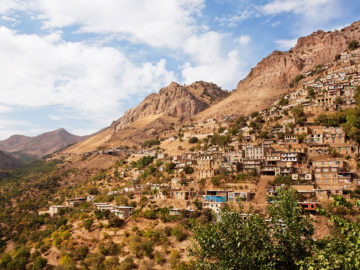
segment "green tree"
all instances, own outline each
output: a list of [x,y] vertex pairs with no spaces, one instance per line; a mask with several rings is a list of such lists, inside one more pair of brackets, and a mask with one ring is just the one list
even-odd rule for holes
[[194,232],[194,237],[196,243],[191,250],[196,259],[196,268],[201,269],[221,270],[230,269],[299,269],[297,262],[308,258],[311,249],[313,229],[310,219],[303,216],[296,199],[296,192],[290,189],[279,192],[278,196],[274,198],[273,203],[269,205],[267,209],[269,218],[267,222],[262,216],[253,212],[246,213],[225,211],[221,213],[217,222],[196,226]]
[[289,100],[283,97],[279,102],[279,105],[282,106],[288,105],[289,101]]
[[208,223],[195,228],[194,237],[197,243],[192,249],[192,253],[196,258],[196,265],[197,269],[223,270],[252,269],[274,269],[274,264],[272,258],[274,254],[272,245],[270,232],[264,219],[257,214],[251,213],[245,218],[244,214],[235,212],[224,212],[219,215],[222,222]]
[[217,176],[213,176],[211,179],[211,183],[215,186],[219,186],[220,184],[220,180],[221,182],[222,176],[220,175],[215,175]]
[[184,172],[187,174],[191,174],[195,171],[194,170],[191,166],[188,165],[184,167]]
[[43,269],[47,264],[47,259],[40,256],[39,256],[37,257],[33,260],[33,262],[32,269],[35,270]]
[[272,233],[271,233],[274,244],[275,255],[274,259],[278,269],[296,269],[296,261],[308,257],[312,242],[312,237],[314,230],[310,218],[302,216],[302,211],[297,202],[296,197],[296,190],[289,189],[284,191],[279,192],[279,195],[275,197],[272,203],[267,208],[272,225]]
[[263,139],[267,139],[269,136],[269,135],[268,131],[262,131],[259,133],[259,137]]
[[315,96],[315,93],[314,89],[309,89],[308,92],[308,96],[312,98],[316,97]]
[[300,74],[296,76],[294,80],[295,84],[296,84],[301,80],[305,78],[306,77],[302,74]]
[[358,48],[359,46],[359,42],[356,40],[352,40],[348,45],[348,49],[350,50],[354,50]]
[[196,137],[192,137],[189,139],[189,143],[193,144],[198,142],[198,138]]
[[89,231],[90,231],[93,224],[93,219],[86,219],[83,223],[85,229]]
[[339,96],[338,95],[335,99],[335,103],[338,105],[344,104],[343,103],[343,99]]
[[[360,269],[360,223],[351,219],[348,219],[342,216],[332,214],[326,210],[323,209],[318,211],[323,215],[329,218],[329,220],[333,225],[334,232],[330,236],[317,242],[316,241],[311,250],[312,254],[299,262],[300,269],[312,269],[316,270],[325,269],[342,269],[347,270],[356,269]],[[354,207],[358,207],[360,205],[360,201],[358,200],[351,202],[340,196],[335,196],[331,207],[343,207],[351,211]]]
[[65,270],[75,270],[76,268],[75,264],[71,257],[67,255],[65,255],[60,258],[59,263],[60,269]]

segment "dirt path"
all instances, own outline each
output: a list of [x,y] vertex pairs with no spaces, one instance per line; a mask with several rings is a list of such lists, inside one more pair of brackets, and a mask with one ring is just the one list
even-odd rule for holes
[[255,197],[253,201],[251,201],[251,203],[256,210],[259,210],[264,213],[267,205],[266,196],[267,192],[267,188],[269,185],[268,183],[274,179],[274,177],[272,176],[261,176],[259,181],[256,187],[256,192]]

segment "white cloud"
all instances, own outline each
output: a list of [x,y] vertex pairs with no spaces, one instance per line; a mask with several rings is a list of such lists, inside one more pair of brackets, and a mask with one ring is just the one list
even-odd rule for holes
[[[6,28],[0,28],[0,71],[3,79],[0,88],[0,102],[6,106],[36,107],[54,105],[63,108],[59,119],[59,111],[45,114],[49,120],[65,122],[64,114],[71,112],[74,121],[94,120],[99,128],[107,125],[109,121],[119,117],[125,108],[121,105],[126,98],[143,96],[152,91],[156,91],[176,79],[174,73],[167,70],[165,60],[135,64],[119,50],[104,46],[114,39],[127,40],[130,48],[134,43],[144,45],[148,52],[157,47],[153,52],[184,57],[178,61],[184,81],[188,83],[198,80],[211,81],[231,90],[247,72],[246,59],[250,53],[244,53],[252,38],[246,35],[234,37],[230,34],[211,31],[207,25],[202,25],[198,20],[205,5],[205,0],[77,0],[70,1],[58,0],[4,0],[0,6],[0,13],[9,17],[19,11],[25,12],[42,24],[43,29],[53,34],[45,36],[19,34]],[[68,33],[70,26],[74,33],[91,33],[97,43],[66,42],[62,38],[62,31]],[[253,15],[253,8],[249,8],[228,19],[224,19],[224,23],[235,24]],[[82,126],[78,129],[87,130],[87,126]]]
[[184,45],[184,52],[191,56],[192,62],[188,62],[183,66],[182,75],[186,83],[190,83],[199,80],[211,81],[228,89],[234,88],[238,82],[245,74],[247,68],[241,58],[242,58],[237,50],[231,48],[227,50],[226,46],[231,38],[229,36],[215,32],[210,31],[201,35],[193,36],[186,41]]
[[279,46],[278,49],[284,50],[288,50],[296,45],[297,41],[297,39],[293,39],[289,40],[276,40],[275,43]]
[[147,44],[151,46],[158,47],[178,48],[186,38],[196,31],[197,27],[194,18],[201,13],[201,11],[204,6],[204,0],[98,0],[78,0],[74,1],[54,0],[33,0],[31,4],[27,8],[38,14],[37,19],[41,20],[45,28],[55,29],[74,25],[79,26],[79,31],[88,33],[107,34],[116,34],[118,38],[123,38],[135,42]]
[[255,10],[251,7],[247,7],[249,8],[243,9],[235,15],[223,17],[219,17],[215,18],[215,20],[220,22],[221,25],[226,25],[230,27],[235,27],[237,24],[242,22],[252,17],[256,17],[258,16],[256,10]]
[[6,14],[12,11],[13,10],[22,10],[25,8],[26,4],[24,1],[20,0],[1,0],[0,3],[0,14]]
[[251,41],[251,37],[247,35],[244,35],[240,36],[238,40],[241,45],[246,45]]
[[326,28],[329,22],[333,19],[343,18],[345,15],[349,6],[345,4],[340,0],[301,0],[303,1],[295,0],[273,0],[268,3],[258,8],[265,15],[278,15],[284,13],[292,13],[297,15],[294,19],[293,25],[295,29],[296,34],[301,35],[306,35],[310,33],[316,29]]
[[17,134],[23,134],[23,130],[27,128],[28,129],[30,129],[32,127],[31,123],[27,122],[28,121],[10,119],[0,118],[0,140],[6,139],[12,135]]
[[291,12],[298,13],[311,12],[312,9],[334,2],[334,0],[304,0],[300,1],[296,0],[276,0],[264,5],[262,9],[264,13],[270,15],[277,14],[285,12]]
[[276,26],[280,25],[281,21],[280,20],[278,21],[274,22],[270,25],[273,27],[278,27]]
[[120,51],[109,47],[98,47],[79,43],[63,41],[58,33],[43,37],[32,35],[19,34],[4,27],[0,27],[0,71],[2,78],[0,89],[0,99],[3,106],[39,107],[53,105],[59,105],[77,115],[81,118],[94,120],[100,127],[119,117],[124,109],[118,104],[133,95],[143,95],[152,91],[156,91],[175,79],[173,72],[167,70],[165,59],[155,63],[146,62],[137,65],[128,60]]
[[7,113],[13,111],[13,108],[9,106],[5,106],[0,104],[0,113]]

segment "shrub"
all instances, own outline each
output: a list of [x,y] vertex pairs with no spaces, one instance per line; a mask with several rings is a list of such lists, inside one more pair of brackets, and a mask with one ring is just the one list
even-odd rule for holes
[[301,80],[305,78],[304,75],[300,74],[296,76],[294,80],[296,84]]
[[274,182],[275,185],[279,185],[283,184],[290,185],[292,180],[291,181],[291,177],[289,176],[285,176],[279,175],[275,177]]
[[115,228],[119,228],[123,226],[124,222],[125,221],[117,217],[113,217],[109,219],[109,226]]
[[93,224],[93,219],[88,219],[84,221],[83,224],[85,229],[89,231],[90,231]]
[[222,177],[221,175],[217,175],[211,178],[211,183],[215,186],[219,186],[220,184],[220,180],[221,182]]
[[261,131],[259,135],[260,138],[267,139],[269,135],[267,131]]
[[171,235],[175,237],[177,241],[181,241],[180,242],[185,240],[188,236],[188,234],[186,230],[180,225],[176,225],[176,226],[172,228]]
[[289,101],[288,99],[284,98],[283,98],[279,101],[279,105],[282,106],[288,105]]
[[154,258],[155,262],[159,265],[162,265],[165,261],[164,256],[161,252],[157,251],[154,254]]
[[191,174],[195,171],[194,170],[191,166],[188,165],[184,167],[184,172],[187,174]]
[[225,131],[225,128],[221,127],[218,128],[218,133],[221,134]]
[[170,257],[170,265],[173,270],[177,265],[179,261],[180,257],[179,251],[177,250],[171,250]]
[[356,40],[352,40],[348,45],[348,49],[350,50],[354,50],[358,48],[359,46],[359,42]]
[[145,141],[142,146],[144,148],[148,148],[149,146],[149,148],[155,145],[160,145],[160,140],[156,139],[152,139],[152,140]]
[[135,269],[136,267],[136,266],[132,258],[128,257],[124,259],[119,265],[117,269],[122,270],[128,270]]
[[149,156],[145,156],[141,158],[136,162],[136,168],[138,169],[142,169],[146,167],[147,166],[152,163],[154,158]]
[[37,257],[33,260],[33,262],[32,269],[35,270],[43,269],[47,264],[47,259],[40,256],[39,256]]
[[155,219],[157,218],[157,214],[156,211],[155,211],[151,209],[144,211],[142,214],[143,217],[149,219]]
[[198,138],[196,137],[192,137],[189,139],[189,143],[193,144],[198,142]]
[[111,240],[104,242],[100,242],[99,245],[98,250],[99,248],[99,252],[105,256],[111,256],[118,255],[120,252],[120,246]]
[[150,241],[142,241],[140,244],[141,248],[143,251],[145,255],[146,256],[150,258],[154,257],[153,256],[153,243]]
[[97,188],[93,187],[88,189],[88,193],[91,195],[95,195],[99,194],[99,190]]
[[343,99],[339,96],[338,95],[335,99],[335,103],[338,105],[344,104],[343,103]]
[[59,261],[59,265],[61,268],[59,269],[71,270],[75,270],[76,268],[74,261],[72,260],[70,256],[66,255],[64,256],[62,256]]
[[85,259],[89,252],[89,250],[88,246],[84,245],[81,245],[75,249],[74,254],[74,255],[77,260],[81,260]]
[[316,97],[315,96],[315,93],[314,89],[309,89],[308,92],[308,96],[312,98]]

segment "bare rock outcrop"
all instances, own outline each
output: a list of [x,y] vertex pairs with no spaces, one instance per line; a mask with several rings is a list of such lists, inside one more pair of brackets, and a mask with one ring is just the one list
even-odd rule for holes
[[188,119],[194,115],[207,108],[211,105],[225,98],[229,94],[216,85],[211,83],[200,81],[187,86],[183,86],[177,83],[173,82],[168,86],[161,89],[157,94],[153,93],[149,95],[136,107],[129,110],[118,120],[112,124],[115,132],[125,128],[137,120],[152,115],[163,115],[177,118],[181,120]]
[[284,52],[276,51],[260,61],[249,73],[246,78],[240,81],[235,89],[229,97],[199,114],[199,118],[213,117],[220,114],[230,115],[231,114],[245,114],[265,108],[281,96],[289,91],[289,85],[297,75],[305,73],[313,69],[318,65],[322,65],[333,61],[337,55],[345,51],[352,40],[356,40],[360,41],[360,21],[358,21],[340,31],[336,30],[331,32],[317,31],[308,36],[299,38],[295,47],[288,51]]

